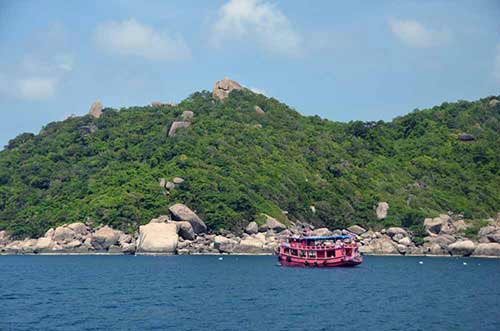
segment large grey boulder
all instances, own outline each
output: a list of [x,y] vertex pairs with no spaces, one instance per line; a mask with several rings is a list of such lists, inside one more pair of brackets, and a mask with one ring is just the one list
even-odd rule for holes
[[407,231],[404,229],[400,227],[391,227],[386,230],[386,234],[390,236],[391,238],[397,235],[400,235],[400,238],[407,237],[408,235]]
[[271,253],[272,251],[273,250],[265,249],[264,246],[264,242],[258,238],[252,237],[248,237],[242,240],[241,240],[239,244],[234,247],[233,251],[234,253],[243,254],[260,254]]
[[207,232],[207,227],[205,223],[198,217],[199,216],[186,206],[182,204],[178,203],[173,205],[169,208],[173,220],[180,221],[187,221],[192,224],[193,229],[196,234],[203,233]]
[[362,227],[358,225],[353,225],[347,228],[348,231],[353,233],[357,235],[361,235],[363,233],[367,231],[367,230]]
[[231,80],[227,77],[224,78],[224,79],[216,82],[214,86],[213,92],[212,94],[215,99],[223,100],[229,95],[231,91],[236,90],[242,90],[243,88],[240,84],[235,81]]
[[248,234],[254,234],[258,233],[258,224],[255,222],[253,221],[249,223],[245,229],[245,232]]
[[388,211],[389,207],[389,204],[386,202],[379,202],[376,209],[376,215],[378,220],[385,219],[387,216]]
[[469,256],[473,253],[476,248],[476,244],[470,240],[461,240],[463,241],[458,241],[449,245],[448,247],[449,251],[452,255],[465,256]]
[[368,245],[360,247],[360,252],[370,254],[378,254],[385,255],[400,254],[397,246],[390,238],[386,237],[376,238],[370,241]]
[[41,253],[50,252],[53,248],[55,245],[55,243],[52,238],[48,237],[40,237],[42,238],[38,238],[37,242],[34,247],[34,251],[37,253]]
[[500,256],[500,243],[482,243],[478,244],[473,253],[474,256]]
[[175,254],[178,243],[177,225],[173,223],[150,223],[145,225],[140,226],[139,237],[137,243],[137,253],[152,253]]
[[75,235],[75,232],[71,229],[66,226],[61,226],[56,228],[54,232],[53,239],[58,242],[68,242],[74,239]]
[[98,230],[94,233],[91,240],[92,242],[92,246],[97,250],[107,250],[113,245],[117,244],[119,239],[123,232],[115,230],[106,225]]
[[195,235],[196,236],[192,226],[188,221],[179,221],[181,222],[176,222],[178,226],[178,233],[182,238],[187,240],[191,240],[195,239]]
[[234,252],[234,249],[237,244],[237,241],[223,236],[217,235],[214,239],[214,248],[220,250],[218,251],[226,253],[230,253]]
[[74,223],[69,224],[66,226],[70,229],[77,235],[85,236],[85,235],[89,234],[90,230],[84,223],[80,222],[76,222]]
[[263,215],[265,218],[265,222],[259,227],[259,231],[261,232],[265,232],[269,230],[271,230],[278,233],[286,229],[286,226],[274,218],[268,215],[264,214]]
[[443,234],[451,234],[456,233],[456,229],[450,216],[445,214],[441,214],[440,216],[432,219],[427,217],[424,221],[424,226],[428,234],[432,235]]

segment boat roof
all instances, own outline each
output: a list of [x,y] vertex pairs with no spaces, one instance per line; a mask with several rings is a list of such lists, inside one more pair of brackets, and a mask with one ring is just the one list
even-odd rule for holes
[[345,239],[352,238],[352,236],[346,235],[335,235],[331,236],[311,236],[299,237],[297,238],[291,237],[291,239],[304,240],[340,240]]

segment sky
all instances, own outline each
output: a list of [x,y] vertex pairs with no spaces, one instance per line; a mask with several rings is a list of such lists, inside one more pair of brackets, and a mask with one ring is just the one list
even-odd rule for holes
[[153,101],[178,102],[196,91],[213,89],[214,82],[227,76],[256,91],[284,102],[305,115],[316,115],[336,121],[367,120],[389,120],[412,111],[458,100],[473,100],[500,93],[500,1],[355,1],[299,1],[237,0],[201,1],[193,0],[171,1],[132,1],[0,0],[0,147],[22,132],[37,132],[49,122],[63,120],[70,115],[85,115],[95,100],[101,100],[104,106],[116,108],[148,104]]

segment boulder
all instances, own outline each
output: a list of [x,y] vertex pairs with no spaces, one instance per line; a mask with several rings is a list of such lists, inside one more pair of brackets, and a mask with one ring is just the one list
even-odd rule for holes
[[145,225],[140,226],[139,236],[137,246],[137,253],[152,253],[175,254],[178,242],[177,225],[173,223],[150,223]]
[[183,183],[184,181],[184,179],[180,177],[174,177],[172,180],[174,184],[178,185]]
[[442,213],[439,217],[432,219],[427,217],[424,221],[424,226],[428,234],[432,235],[443,234],[451,234],[456,233],[456,229],[450,216]]
[[171,125],[168,134],[169,137],[172,137],[176,135],[176,131],[180,128],[186,128],[190,126],[191,124],[191,122],[185,121],[174,121]]
[[500,228],[497,229],[497,230],[486,235],[486,237],[490,242],[499,243],[500,243]]
[[5,245],[10,242],[10,237],[6,231],[0,231],[0,245]]
[[254,109],[256,113],[256,114],[261,115],[265,114],[265,113],[262,109],[262,108],[257,105],[254,108]]
[[242,240],[241,240],[239,244],[234,247],[233,251],[234,253],[247,254],[260,254],[268,252],[264,249],[264,243],[260,240],[256,238],[252,237],[248,237]]
[[106,225],[95,232],[92,237],[92,246],[97,250],[107,250],[111,246],[117,244],[119,239],[122,234],[122,232],[113,229]]
[[399,252],[395,243],[387,237],[383,237],[381,238],[377,238],[372,240],[368,246],[362,250],[360,251],[365,253],[382,254],[399,254]]
[[33,253],[36,245],[37,243],[37,239],[26,239],[20,243],[20,249],[22,253]]
[[165,188],[166,186],[166,182],[165,178],[161,178],[160,177],[159,184],[161,188]]
[[89,229],[84,223],[80,222],[76,222],[68,225],[66,226],[70,229],[73,230],[74,233],[78,235],[82,235],[83,236],[88,234],[89,233]]
[[461,133],[458,135],[458,139],[461,141],[466,141],[464,142],[470,141],[474,141],[475,139],[475,137],[471,134],[465,133]]
[[265,218],[265,223],[259,227],[259,231],[261,232],[265,232],[269,230],[271,230],[278,233],[286,229],[286,226],[272,217],[266,214],[262,214]]
[[125,243],[120,246],[121,248],[121,252],[124,254],[134,254],[136,250],[136,248],[135,243]]
[[53,239],[58,242],[68,242],[74,239],[75,233],[73,230],[65,226],[61,226],[56,228],[54,234]]
[[40,237],[42,238],[38,238],[37,242],[35,245],[34,250],[36,253],[40,253],[47,252],[51,251],[55,244],[51,237]]
[[63,249],[67,251],[71,251],[80,246],[81,246],[82,242],[76,239],[74,239],[68,243],[63,245]]
[[474,256],[495,256],[500,257],[500,243],[481,243],[479,244],[478,244],[473,253]]
[[476,244],[470,240],[461,240],[463,241],[458,241],[449,245],[448,248],[449,252],[453,255],[466,256],[470,256],[474,251],[476,247]]
[[379,202],[377,206],[376,211],[377,219],[382,220],[380,219],[385,219],[387,216],[389,205],[387,202]]
[[165,183],[165,187],[167,190],[171,190],[175,188],[175,184],[172,182],[168,181]]
[[182,113],[182,117],[183,121],[189,121],[194,117],[194,113],[191,111],[185,111]]
[[360,226],[356,225],[353,225],[347,228],[348,231],[353,233],[357,235],[359,235],[367,231],[367,230]]
[[164,105],[164,103],[157,101],[153,101],[152,103],[151,101],[151,106],[154,107],[160,107]]
[[181,222],[176,222],[178,226],[178,233],[182,238],[187,240],[191,240],[195,239],[195,233],[191,224],[187,221],[179,221]]
[[395,236],[396,235],[402,235],[402,237],[407,237],[408,235],[407,231],[400,227],[391,227],[386,230],[387,236],[388,234],[391,238]]
[[131,235],[123,233],[119,236],[118,243],[122,246],[126,244],[129,244],[134,242],[134,238]]
[[100,117],[102,114],[103,107],[102,103],[98,100],[91,105],[89,112],[89,115],[95,118],[100,118]]
[[313,230],[311,234],[313,236],[329,236],[331,235],[331,231],[327,228],[320,228]]
[[245,232],[248,234],[256,234],[258,231],[258,226],[256,222],[253,221],[249,223],[245,229]]
[[231,253],[234,251],[234,247],[237,245],[237,241],[219,235],[214,238],[214,248],[219,250],[220,252]]
[[55,232],[54,228],[49,228],[51,229],[47,230],[44,236],[44,237],[53,238],[53,237],[55,233]]
[[212,94],[215,99],[223,100],[229,95],[231,91],[236,90],[243,90],[243,88],[240,84],[235,81],[231,80],[227,77],[224,78],[224,79],[216,82],[214,86],[213,92]]
[[409,237],[405,237],[401,239],[398,242],[399,244],[407,246],[413,245],[413,243]]
[[426,242],[428,243],[424,243],[423,248],[423,253],[431,255],[448,255],[448,250],[443,248],[442,246],[436,243],[432,243]]
[[450,244],[454,242],[456,242],[456,238],[454,236],[446,234],[442,234],[434,237],[433,236],[425,237],[424,240],[429,242],[438,244],[439,245],[444,248],[448,246]]
[[177,221],[187,221],[192,224],[193,229],[196,234],[205,233],[207,230],[206,224],[190,209],[186,206],[182,204],[178,203],[171,206],[169,209],[173,219]]
[[499,104],[500,104],[500,100],[495,99],[491,99],[488,104],[489,104],[490,107],[494,107]]

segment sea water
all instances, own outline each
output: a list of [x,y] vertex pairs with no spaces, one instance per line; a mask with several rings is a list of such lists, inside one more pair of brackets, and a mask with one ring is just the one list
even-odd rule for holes
[[364,263],[358,267],[325,269],[278,267],[276,257],[264,256],[197,256],[0,256],[0,330],[301,330],[500,330],[500,259],[397,257],[365,257]]

